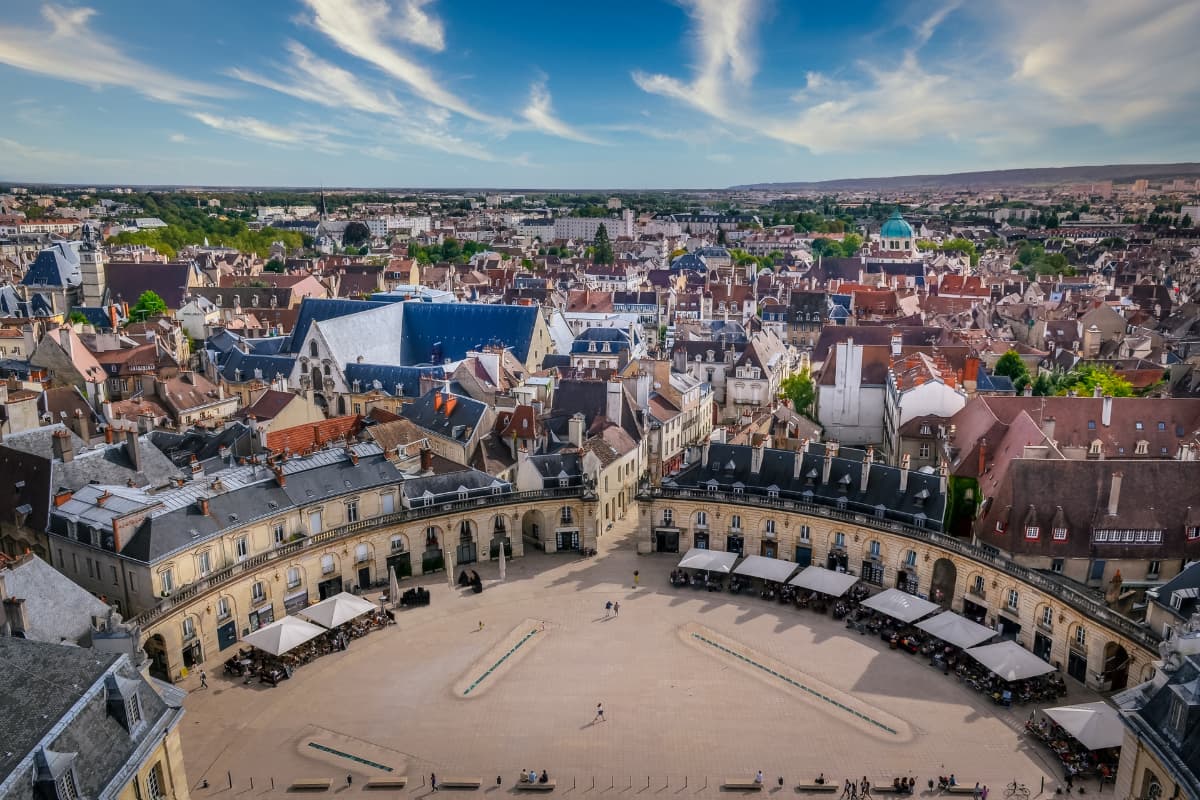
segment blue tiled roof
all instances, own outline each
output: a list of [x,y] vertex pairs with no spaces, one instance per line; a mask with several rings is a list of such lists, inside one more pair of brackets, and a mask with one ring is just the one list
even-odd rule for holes
[[883,224],[881,228],[881,238],[888,238],[911,239],[914,235],[913,229],[909,223],[903,219],[897,209]]
[[314,321],[322,321],[388,305],[389,304],[380,302],[339,299],[317,299],[305,297],[302,301],[297,320],[286,347],[287,352],[296,353],[306,336],[309,328]]
[[227,381],[236,382],[247,381],[256,378],[256,369],[262,380],[270,382],[279,374],[289,378],[297,358],[289,356],[266,356],[246,354],[235,348],[230,352],[221,369],[221,374]]
[[526,361],[539,309],[531,306],[487,305],[463,303],[407,303],[404,310],[401,362],[405,364],[441,363],[443,359],[460,360],[470,351],[489,345],[499,345],[511,348],[513,354],[521,363]]
[[[459,430],[460,436],[454,435],[459,426],[473,429],[478,426],[487,409],[485,404],[470,397],[452,392],[449,396],[455,398],[455,403],[449,416],[445,412],[446,404],[442,402],[447,396],[442,388],[435,388],[411,403],[405,405],[401,411],[402,416],[423,428],[451,439],[464,439],[468,436],[466,430]],[[434,402],[437,394],[442,394],[441,400]]]
[[91,307],[77,306],[71,308],[70,314],[82,314],[87,320],[89,325],[98,330],[108,330],[112,328],[112,321],[109,315],[108,309],[103,307]]
[[394,397],[398,384],[405,397],[417,397],[420,393],[420,379],[422,375],[428,375],[436,379],[444,379],[445,372],[441,365],[414,367],[371,364],[349,363],[343,370],[346,382],[351,385],[357,380],[360,384],[360,390],[364,392],[376,388]]
[[691,253],[687,253],[679,256],[671,262],[670,271],[677,272],[683,270],[688,270],[702,272],[707,271],[707,265],[703,257],[697,254]]
[[1015,394],[1015,387],[1011,379],[1007,376],[990,374],[981,369],[977,375],[977,391],[998,392],[1011,393]]
[[78,242],[59,242],[41,251],[22,279],[22,284],[28,286],[53,286],[57,287],[78,286],[81,282],[82,278],[79,266]]

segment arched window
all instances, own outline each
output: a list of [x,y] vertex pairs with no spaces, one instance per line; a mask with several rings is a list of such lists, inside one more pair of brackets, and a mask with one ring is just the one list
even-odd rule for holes
[[730,529],[734,531],[741,531],[741,517],[737,514],[732,514],[730,521]]
[[494,520],[494,533],[498,535],[506,535],[507,531],[505,518],[501,515],[497,515]]
[[426,546],[436,548],[438,545],[438,541],[437,528],[432,526],[426,528]]
[[673,510],[669,508],[663,510],[662,519],[662,524],[665,526],[671,526],[674,524],[673,515]]
[[309,346],[310,357],[315,358],[319,358],[319,352],[317,342],[314,340],[310,342],[310,348]]
[[398,534],[392,536],[390,539],[390,548],[391,552],[396,553],[404,552],[406,548],[404,537]]
[[331,367],[329,364],[325,364],[323,368],[324,375],[327,377],[331,376]]
[[336,568],[334,555],[324,555],[321,559],[322,574],[331,574]]
[[356,546],[355,553],[355,559],[356,563],[361,563],[368,560],[370,556],[369,547],[366,543],[361,543]]
[[473,540],[470,522],[465,520],[460,523],[460,544],[469,545]]

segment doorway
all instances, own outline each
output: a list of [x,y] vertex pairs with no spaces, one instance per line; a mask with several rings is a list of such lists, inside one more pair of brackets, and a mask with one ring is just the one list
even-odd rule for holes
[[237,642],[236,622],[230,621],[218,627],[217,632],[218,646],[220,650],[224,650]]
[[199,641],[194,641],[189,645],[185,646],[182,653],[184,666],[189,670],[196,665],[203,662],[201,645]]
[[359,567],[357,575],[359,589],[364,590],[370,587],[371,583],[371,572],[369,566]]
[[1052,642],[1049,637],[1038,631],[1034,636],[1033,653],[1044,661],[1049,662],[1051,658]]
[[934,562],[932,574],[929,599],[948,611],[951,607],[953,601],[957,577],[957,568],[950,559],[940,558]]
[[727,535],[726,551],[729,552],[735,553],[740,556],[743,555],[744,545],[744,537],[740,535]]
[[706,532],[696,532],[694,535],[694,548],[706,550],[710,548],[709,538],[709,534]]
[[1067,670],[1068,675],[1069,675],[1082,683],[1086,683],[1087,671],[1087,658],[1085,654],[1073,650],[1068,653]]
[[998,615],[998,620],[1000,628],[999,632],[1001,640],[1009,639],[1010,640],[1015,640],[1021,629],[1021,625],[1014,621],[1003,615]]
[[658,531],[655,535],[655,544],[656,552],[671,553],[677,553],[679,549],[679,536],[678,532],[672,531]]
[[1130,660],[1127,652],[1124,647],[1114,642],[1110,642],[1105,646],[1103,668],[1103,680],[1109,684],[1109,691],[1119,691],[1127,688],[1128,678],[1128,669]]
[[797,546],[795,549],[795,560],[799,568],[804,568],[810,565],[812,560],[812,551],[811,547]]
[[394,570],[398,580],[412,575],[412,563],[410,553],[406,552],[390,555],[386,560],[386,564],[390,575],[390,571]]
[[760,545],[760,556],[768,558],[777,558],[777,543],[773,541],[763,540]]
[[333,578],[320,582],[318,586],[319,599],[324,600],[341,592],[343,588],[341,578]]
[[848,565],[848,555],[844,552],[830,552],[827,557],[827,568],[834,571],[846,572]]

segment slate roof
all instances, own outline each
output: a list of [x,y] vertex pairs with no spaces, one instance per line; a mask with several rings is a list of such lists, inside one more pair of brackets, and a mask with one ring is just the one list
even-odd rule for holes
[[[946,501],[938,474],[909,470],[906,490],[900,491],[901,469],[877,462],[871,464],[866,491],[860,491],[862,471],[866,465],[864,451],[842,447],[830,459],[829,482],[823,481],[826,444],[810,444],[806,453],[764,448],[762,464],[758,473],[751,472],[752,447],[744,445],[710,444],[707,466],[698,460],[673,478],[664,481],[664,486],[689,488],[705,491],[714,480],[720,492],[732,492],[734,483],[742,483],[746,495],[768,497],[772,487],[778,487],[779,497],[830,506],[867,515],[912,524],[916,518],[929,530],[941,530]],[[796,469],[796,458],[801,459],[800,468]]]
[[513,355],[522,363],[526,362],[532,337],[540,311],[537,307],[456,303],[405,303],[403,347],[400,364],[440,363],[445,358],[455,361],[465,358],[468,351],[481,349],[484,345],[497,345],[511,348]]
[[[1200,695],[1200,655],[1193,654],[1185,657],[1177,656],[1179,665],[1158,670],[1156,679],[1116,695],[1114,699],[1122,711],[1123,720],[1139,740],[1139,745],[1157,756],[1154,761],[1164,763],[1180,797],[1195,796],[1195,787],[1200,785]],[[1172,730],[1175,703],[1184,703],[1184,721],[1182,735],[1177,738]],[[1196,633],[1184,634],[1194,640]]]
[[73,287],[80,285],[82,278],[80,267],[79,250],[82,242],[57,242],[39,253],[27,270],[21,282],[24,286]]
[[441,388],[435,388],[401,409],[402,416],[425,430],[453,440],[464,441],[468,440],[481,423],[488,409],[486,404],[465,395],[449,392]]
[[256,375],[261,376],[260,379],[267,382],[273,381],[276,375],[290,376],[297,359],[294,355],[279,356],[247,354],[235,348],[230,350],[220,370],[221,377],[228,382],[239,383],[255,379]]
[[566,477],[568,486],[578,486],[583,484],[583,474],[582,457],[578,452],[531,455],[527,461],[541,474],[544,482],[544,488],[558,488],[561,484],[559,479]]
[[173,262],[165,264],[150,262],[109,262],[105,268],[106,279],[109,295],[114,302],[128,302],[132,306],[144,291],[153,291],[163,299],[168,309],[177,310],[187,303],[188,287],[195,265],[190,262]]
[[293,329],[284,348],[288,353],[297,354],[313,322],[332,319],[370,309],[384,307],[390,303],[370,301],[339,299],[317,299],[306,297],[301,302],[300,311]]
[[348,385],[352,387],[357,380],[362,393],[377,389],[395,397],[399,391],[404,397],[417,397],[420,393],[420,380],[423,375],[439,380],[445,378],[445,370],[441,365],[419,366],[398,366],[383,364],[352,363],[345,364],[343,374]]

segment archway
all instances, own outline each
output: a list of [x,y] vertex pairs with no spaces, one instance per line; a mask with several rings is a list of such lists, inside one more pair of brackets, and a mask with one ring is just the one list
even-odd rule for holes
[[523,514],[521,520],[521,532],[524,539],[530,541],[535,547],[545,550],[544,537],[546,533],[546,526],[544,516],[540,510],[532,509]]
[[407,536],[398,533],[392,535],[389,540],[389,554],[385,561],[389,581],[391,572],[394,571],[398,580],[412,575],[412,563]]
[[929,599],[948,610],[953,602],[957,577],[957,568],[950,559],[939,558],[934,564],[930,586]]
[[1107,691],[1119,691],[1125,689],[1128,683],[1128,672],[1130,661],[1129,655],[1123,646],[1116,642],[1110,642],[1105,645],[1102,673],[1101,678],[1102,682],[1108,684]]
[[456,551],[456,563],[461,564],[473,563],[477,560],[476,537],[474,533],[474,524],[469,520],[462,520],[458,527],[458,539]]
[[445,569],[445,559],[442,550],[444,539],[444,533],[439,526],[431,525],[424,529],[425,546],[422,555],[422,572],[425,573]]
[[512,545],[509,533],[509,521],[504,514],[498,514],[493,518],[492,527],[492,536],[489,547],[489,559],[498,559],[500,554],[500,547],[504,546],[505,558],[512,558]]
[[707,511],[703,510],[698,510],[693,513],[691,522],[693,533],[693,546],[698,549],[710,549],[709,516]]
[[149,671],[151,675],[163,681],[170,682],[169,665],[165,641],[161,634],[154,634],[146,640],[143,649],[150,661]]

